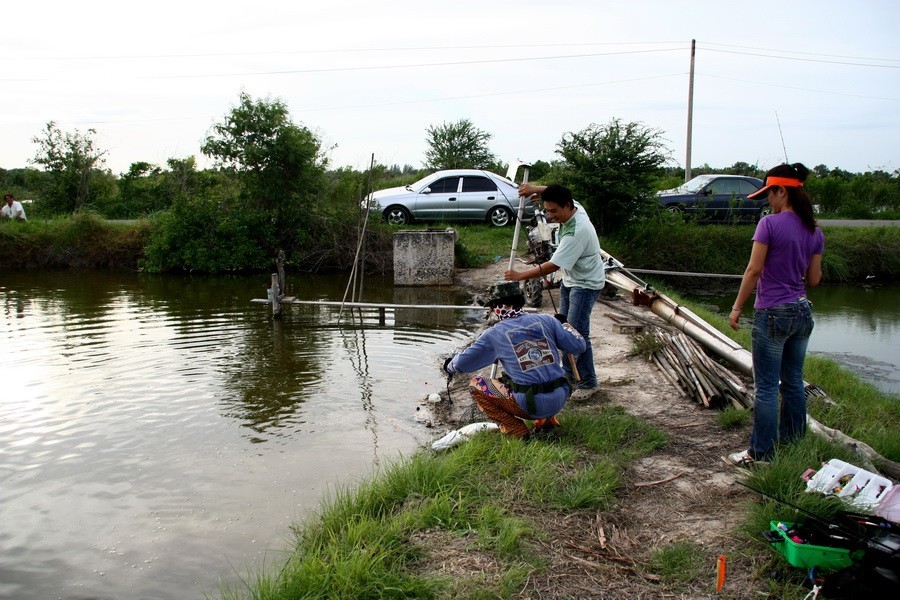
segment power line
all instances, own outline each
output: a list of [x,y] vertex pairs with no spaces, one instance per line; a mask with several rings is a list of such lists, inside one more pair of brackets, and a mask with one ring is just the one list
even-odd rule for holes
[[[595,57],[679,51],[683,48],[665,48],[663,49],[620,51],[616,52],[524,57],[514,58],[461,61],[363,66],[336,67],[266,71],[259,71],[224,73],[209,73],[178,75],[138,76],[122,78],[136,80],[185,79],[283,75],[319,73],[365,71],[451,66],[537,61]],[[54,80],[46,78],[1,78],[0,82],[45,82]]]
[[[406,52],[462,50],[515,49],[586,47],[687,44],[687,41],[671,40],[659,41],[615,42],[581,42],[546,44],[529,43],[525,44],[505,44],[389,47],[315,49],[243,52],[207,52],[160,54],[56,56],[45,56],[23,55],[7,57],[17,60],[45,60],[68,61],[97,60],[132,60],[155,59],[272,56],[315,54],[366,53],[377,52]],[[892,62],[900,62],[900,59],[808,52],[796,50],[786,50],[710,42],[701,42],[703,47],[733,48],[765,52],[857,60]]]
[[463,46],[423,46],[401,47],[350,48],[292,50],[282,51],[235,52],[132,55],[62,56],[13,56],[8,58],[19,60],[54,60],[67,61],[90,60],[120,60],[186,58],[203,58],[284,55],[349,53],[432,51],[441,50],[467,50],[535,48],[616,46],[641,45],[660,45],[685,44],[683,41],[649,41],[645,42],[601,42],[579,43],[537,44],[475,45]]
[[308,109],[294,109],[298,112],[316,112],[320,111],[378,107],[433,102],[437,102],[500,96],[563,90],[615,84],[658,79],[681,76],[686,74],[682,72],[664,75],[659,75],[608,81],[604,82],[577,84],[572,85],[499,92],[456,96],[439,98],[400,101],[360,105],[349,105],[334,107],[327,107]]
[[703,45],[746,49],[767,52],[774,52],[796,54],[811,56],[821,56],[831,58],[838,58],[858,60],[884,61],[889,62],[900,62],[900,59],[895,59],[872,57],[851,56],[816,53],[788,50],[772,49],[726,44],[721,44],[706,42]]
[[[519,90],[412,100],[401,100],[389,102],[351,105],[330,106],[311,108],[293,108],[292,112],[305,113],[386,107],[394,106],[482,98],[583,88],[683,76],[685,72],[634,78],[539,88],[523,89]],[[775,84],[698,72],[698,76],[737,82],[758,86],[774,87],[808,92],[867,99],[900,102],[898,98],[879,97]],[[162,117],[156,118],[112,120],[88,120],[70,121],[74,125],[96,125],[165,122],[169,121],[212,120],[218,117],[208,115],[194,116]],[[6,125],[43,125],[44,121],[29,123],[2,123]]]
[[[301,113],[383,107],[436,102],[514,95],[600,86],[676,77],[685,75],[685,72],[591,83],[576,84],[561,86],[497,92],[425,99],[407,100],[379,103],[335,106],[299,109],[291,108],[292,112]],[[186,120],[209,120],[217,117],[208,116],[167,117],[140,119],[108,120],[87,120],[71,121],[73,125],[126,124],[133,123],[147,123]],[[36,122],[28,123],[17,122],[16,125],[26,125],[45,124]],[[13,123],[4,123],[8,125]]]
[[887,101],[900,102],[900,98],[879,97],[830,91],[777,84],[767,83],[704,73],[697,73],[703,76],[716,79],[727,80],[756,85],[781,88],[809,92],[833,95]]
[[784,60],[791,60],[795,61],[845,65],[852,66],[858,66],[880,68],[899,69],[900,65],[886,65],[862,63],[805,58],[746,52],[742,52],[709,48],[705,48],[708,52],[713,52],[761,57],[774,58]]
[[677,50],[684,50],[681,48],[623,51],[618,52],[528,57],[500,59],[490,59],[466,61],[456,61],[391,65],[360,66],[268,71],[214,74],[175,75],[142,77],[141,79],[174,79],[219,77],[280,75],[314,73],[381,70],[468,65],[502,63],[581,58],[618,55],[666,52]]

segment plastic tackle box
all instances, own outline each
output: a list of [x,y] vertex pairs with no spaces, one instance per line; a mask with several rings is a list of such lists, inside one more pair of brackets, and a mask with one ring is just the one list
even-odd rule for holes
[[853,553],[848,549],[822,546],[794,542],[783,529],[779,528],[779,524],[785,526],[789,531],[795,527],[794,523],[787,522],[771,521],[770,525],[771,531],[765,533],[766,538],[785,558],[792,565],[799,568],[810,569],[814,567],[823,571],[830,571],[843,569],[852,565],[856,556],[862,554],[859,550]]
[[835,495],[854,507],[866,511],[874,510],[893,485],[891,480],[838,459],[832,459],[827,462],[817,471],[810,470],[805,473],[803,477],[807,482],[807,492],[818,492],[828,495]]

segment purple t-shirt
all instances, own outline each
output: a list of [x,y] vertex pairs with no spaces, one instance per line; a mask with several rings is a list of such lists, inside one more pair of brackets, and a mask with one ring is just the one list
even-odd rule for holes
[[757,285],[754,307],[758,309],[764,309],[795,301],[806,295],[805,285],[803,280],[813,255],[821,255],[824,250],[824,235],[820,228],[816,227],[815,232],[810,232],[803,224],[799,216],[792,211],[769,215],[761,219],[752,240],[769,246],[761,275]]

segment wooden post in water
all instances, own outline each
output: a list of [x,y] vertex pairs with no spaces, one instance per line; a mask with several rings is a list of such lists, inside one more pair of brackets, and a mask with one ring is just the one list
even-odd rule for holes
[[283,296],[286,292],[284,265],[285,257],[283,250],[279,250],[275,259],[276,269],[278,276],[278,283],[279,295]]
[[279,286],[279,273],[271,273],[271,287],[269,291],[269,298],[272,304],[272,312],[273,318],[281,318],[281,302],[282,292]]

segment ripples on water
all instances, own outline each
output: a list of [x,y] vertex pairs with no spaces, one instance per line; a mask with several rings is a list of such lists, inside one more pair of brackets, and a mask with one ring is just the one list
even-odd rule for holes
[[[401,310],[382,327],[370,316],[337,315],[334,309],[291,307],[280,322],[271,321],[266,305],[250,305],[249,298],[263,296],[265,282],[259,278],[139,278],[134,275],[67,273],[3,273],[0,328],[5,363],[0,405],[0,597],[31,598],[182,598],[215,591],[218,581],[279,560],[289,544],[289,524],[303,516],[335,482],[348,483],[401,452],[410,453],[429,436],[413,419],[417,399],[442,387],[439,356],[464,342],[470,335],[454,314]],[[335,299],[337,282],[323,279],[310,287]]]

